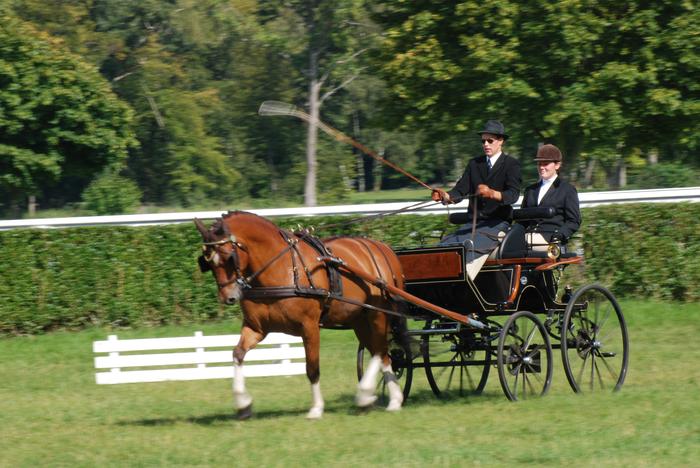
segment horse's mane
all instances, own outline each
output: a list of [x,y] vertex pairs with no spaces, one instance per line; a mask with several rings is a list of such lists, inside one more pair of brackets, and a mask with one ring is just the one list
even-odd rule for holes
[[220,235],[225,235],[229,233],[229,231],[226,225],[225,221],[231,218],[239,217],[240,216],[249,217],[253,220],[266,224],[275,229],[280,229],[275,224],[265,218],[249,212],[238,210],[233,211],[229,211],[216,220],[210,229],[213,234]]

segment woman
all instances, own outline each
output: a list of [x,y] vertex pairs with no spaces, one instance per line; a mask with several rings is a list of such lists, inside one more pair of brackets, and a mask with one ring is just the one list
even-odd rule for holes
[[523,222],[526,228],[528,242],[534,251],[546,251],[549,243],[558,243],[564,246],[579,228],[581,223],[578,194],[575,187],[558,176],[558,172],[562,164],[562,153],[555,145],[547,144],[539,148],[535,159],[537,163],[540,180],[526,188],[521,207],[554,207],[556,212],[553,218],[528,221]]

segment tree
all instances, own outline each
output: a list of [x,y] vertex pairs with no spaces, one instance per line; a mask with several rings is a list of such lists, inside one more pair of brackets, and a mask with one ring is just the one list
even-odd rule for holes
[[[268,43],[284,54],[289,55],[298,70],[303,70],[306,82],[306,106],[313,122],[319,120],[322,106],[333,96],[358,77],[363,68],[361,58],[377,38],[376,31],[365,15],[365,2],[358,0],[346,1],[294,0],[262,2],[260,13],[267,36]],[[316,125],[308,125],[306,140],[306,177],[304,193],[305,205],[312,206],[317,204],[316,186],[318,166],[317,159],[317,148],[318,130]]]
[[98,30],[112,38],[111,53],[102,60],[102,72],[110,78],[117,93],[132,104],[137,113],[138,137],[142,144],[139,151],[132,152],[129,162],[130,175],[140,184],[147,201],[190,205],[208,198],[227,202],[240,194],[239,184],[241,176],[225,153],[222,140],[213,133],[210,119],[215,110],[223,106],[217,88],[212,82],[207,62],[212,49],[220,44],[221,38],[208,31],[208,27],[227,2],[213,0],[201,3],[184,1],[130,0],[117,3],[95,0],[92,12]]
[[125,164],[129,149],[137,145],[131,128],[133,117],[131,109],[117,98],[95,68],[66,50],[62,42],[43,33],[15,18],[5,15],[0,26],[0,190],[11,207],[17,207],[25,197],[36,194],[44,205],[57,206],[68,200],[76,200],[86,185],[106,167],[121,168]]
[[648,151],[665,141],[686,142],[689,149],[697,146],[700,113],[697,81],[700,44],[698,25],[700,12],[689,3],[670,0],[659,2],[603,2],[591,0],[516,2],[511,0],[447,2],[407,2],[391,0],[378,5],[375,19],[385,30],[381,71],[392,90],[393,125],[425,129],[435,142],[449,134],[471,133],[487,118],[501,118],[511,127],[515,145],[531,155],[537,143],[553,142],[563,148],[571,175],[592,173],[593,164],[599,163],[609,174],[622,164],[626,156],[639,150]]

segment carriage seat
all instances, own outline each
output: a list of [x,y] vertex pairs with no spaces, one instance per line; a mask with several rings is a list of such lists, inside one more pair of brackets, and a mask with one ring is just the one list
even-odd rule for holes
[[[499,245],[488,257],[489,260],[495,260],[513,258],[547,258],[547,252],[533,251],[526,241],[526,232],[525,227],[521,224],[516,222],[510,226],[501,241]],[[556,215],[556,211],[554,207],[532,207],[526,208],[516,209],[512,211],[512,221],[523,221],[552,218]],[[452,224],[463,224],[471,221],[472,217],[465,212],[459,212],[449,214],[449,222]],[[565,246],[562,246],[562,252],[559,258],[569,258],[578,256],[576,252],[567,252]]]

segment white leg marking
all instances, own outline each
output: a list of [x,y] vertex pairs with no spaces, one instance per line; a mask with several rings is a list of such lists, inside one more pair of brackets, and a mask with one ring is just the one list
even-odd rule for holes
[[237,362],[234,362],[234,370],[233,389],[235,408],[238,410],[246,408],[252,404],[252,398],[245,389],[245,379],[243,373],[243,365]]
[[356,396],[356,404],[360,407],[367,407],[373,404],[377,397],[375,391],[377,379],[381,366],[381,358],[376,355],[372,357],[362,378],[358,385],[358,390]]
[[389,403],[386,409],[388,411],[398,411],[401,409],[403,401],[403,393],[398,383],[390,365],[387,366],[382,366],[382,368],[389,393],[390,399]]
[[311,384],[312,400],[312,406],[307,415],[307,419],[319,419],[322,417],[324,409],[324,403],[320,387],[320,382],[316,382],[318,383]]

